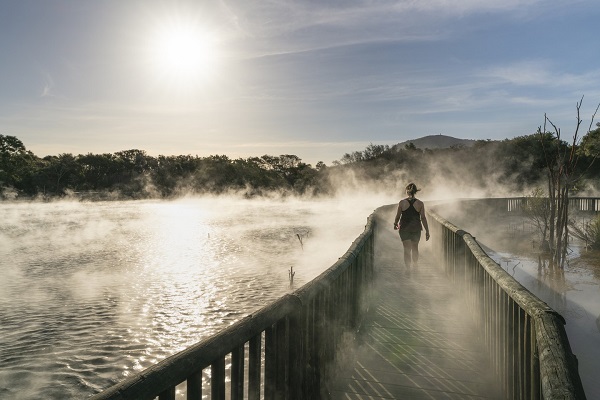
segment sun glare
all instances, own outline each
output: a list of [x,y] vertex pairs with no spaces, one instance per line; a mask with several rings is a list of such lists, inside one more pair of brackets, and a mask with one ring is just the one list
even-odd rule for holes
[[151,37],[150,50],[151,63],[153,69],[160,79],[170,85],[182,87],[193,87],[212,78],[216,75],[219,56],[216,35],[196,23],[184,21],[170,22],[156,29],[155,34]]

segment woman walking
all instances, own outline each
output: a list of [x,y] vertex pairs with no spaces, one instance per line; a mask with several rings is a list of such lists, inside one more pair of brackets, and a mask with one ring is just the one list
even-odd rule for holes
[[421,232],[424,226],[426,234],[426,240],[429,240],[430,236],[425,211],[424,203],[415,197],[416,192],[420,190],[414,183],[410,183],[406,187],[407,198],[401,200],[399,203],[394,223],[394,229],[399,230],[399,234],[404,248],[404,261],[407,268],[418,266],[419,254],[418,246],[421,236]]

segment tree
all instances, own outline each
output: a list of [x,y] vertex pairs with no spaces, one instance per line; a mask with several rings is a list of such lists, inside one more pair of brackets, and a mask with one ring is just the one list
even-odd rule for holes
[[372,160],[382,156],[386,151],[389,151],[389,145],[375,145],[371,142],[363,152],[363,160]]
[[289,184],[293,185],[295,177],[298,173],[298,171],[310,166],[310,165],[303,163],[299,157],[295,155],[283,154],[285,155],[276,156],[264,155],[259,159],[257,161],[262,168],[267,171],[273,171],[286,180]]
[[39,160],[34,154],[27,150],[21,140],[13,136],[4,135],[0,135],[0,189],[3,187],[13,187],[19,190],[23,190],[29,193],[35,192],[35,188],[30,183],[31,176],[36,168],[36,164]]
[[123,161],[125,169],[130,172],[134,172],[138,174],[141,174],[150,170],[156,166],[156,160],[152,157],[148,155],[144,150],[133,149],[129,150],[121,151],[115,153],[115,157]]
[[600,250],[600,215],[598,215],[590,221],[586,223],[580,225],[571,220],[570,225],[571,231],[573,236],[579,239],[585,243],[586,248],[594,250]]
[[115,156],[112,153],[98,154],[87,153],[89,154],[78,156],[77,161],[81,166],[84,183],[82,189],[87,190],[93,190],[110,189],[113,184],[117,183],[117,177],[120,169]]
[[[495,167],[499,174],[502,183],[510,185],[516,190],[522,190],[533,185],[536,186],[541,182],[546,181],[546,153],[555,153],[554,147],[559,145],[559,141],[554,140],[552,133],[544,132],[544,137],[540,137],[539,131],[536,133],[504,140],[499,143],[496,150],[493,155],[496,163]],[[477,163],[484,163],[486,160],[477,159]],[[477,154],[481,154],[482,149],[477,149],[479,150]]]
[[548,200],[543,189],[541,187],[537,187],[532,191],[531,195],[526,197],[526,202],[523,208],[523,212],[526,217],[533,222],[533,223],[537,228],[540,235],[542,244],[547,243],[547,238],[549,227],[549,207]]
[[340,164],[348,164],[357,163],[364,160],[364,153],[361,151],[355,151],[351,153],[345,153],[340,161]]
[[588,132],[582,139],[580,147],[580,151],[587,156],[593,157],[594,159],[600,156],[600,122],[595,124],[597,128]]
[[48,156],[43,158],[44,166],[39,170],[39,175],[43,176],[44,181],[37,184],[42,184],[45,190],[58,194],[62,194],[69,184],[77,183],[76,182],[79,176],[80,166],[77,162],[76,158],[71,154],[65,154],[67,153],[56,156]]
[[[583,100],[583,96],[576,106],[577,114],[577,124],[570,145],[562,141],[560,130],[545,114],[543,128],[539,127],[537,132],[544,151],[547,174],[549,209],[549,233],[548,238],[554,262],[563,268],[566,259],[569,231],[569,218],[568,214],[569,204],[569,195],[581,177],[576,173],[580,154],[577,150],[580,141],[579,132],[582,121],[580,117],[580,111]],[[589,134],[596,114],[600,105],[599,105],[591,118]],[[553,131],[546,130],[549,124]]]
[[196,156],[187,155],[169,156],[159,155],[156,161],[156,165],[151,172],[152,182],[163,196],[171,196],[176,192],[177,188],[189,184],[189,181],[199,168],[200,159]]

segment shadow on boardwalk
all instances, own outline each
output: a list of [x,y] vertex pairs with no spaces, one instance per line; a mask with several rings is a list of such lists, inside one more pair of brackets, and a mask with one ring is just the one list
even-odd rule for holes
[[474,326],[464,308],[461,296],[427,252],[422,252],[420,265],[408,271],[403,265],[400,238],[392,232],[383,230],[377,236],[375,258],[376,278],[369,310],[365,316],[359,332],[338,355],[338,366],[335,374],[336,379],[327,386],[331,399],[494,399],[501,398],[483,351],[478,341]]

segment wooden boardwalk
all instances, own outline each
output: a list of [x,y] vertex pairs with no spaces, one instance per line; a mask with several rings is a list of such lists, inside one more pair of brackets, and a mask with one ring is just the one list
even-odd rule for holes
[[359,333],[340,354],[335,381],[329,384],[328,391],[332,399],[494,399],[499,397],[488,363],[478,341],[474,326],[464,310],[462,299],[441,269],[435,266],[424,251],[421,255],[421,262],[418,267],[408,270],[403,266],[401,243],[397,236],[392,240],[379,240],[376,252],[376,278],[371,306],[363,322]]

